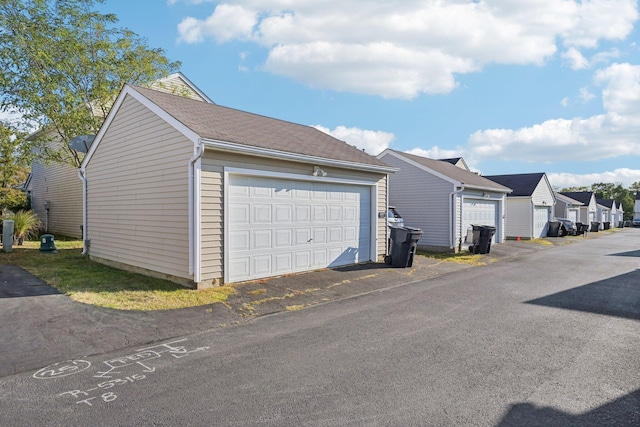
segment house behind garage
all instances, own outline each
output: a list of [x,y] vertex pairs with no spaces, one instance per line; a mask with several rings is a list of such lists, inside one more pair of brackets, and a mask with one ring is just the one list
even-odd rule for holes
[[[31,164],[31,171],[26,188],[33,210],[38,217],[45,231],[54,234],[77,238],[82,238],[83,210],[83,187],[78,175],[78,168],[69,163],[59,162],[53,162],[48,164],[38,161]],[[151,84],[154,89],[192,98],[207,102],[212,102],[206,95],[181,73],[176,73],[156,81]],[[56,151],[61,150],[68,141],[62,141],[58,138],[54,138],[49,144],[49,148]],[[48,130],[42,129],[30,136],[34,138]],[[87,150],[83,150],[77,153],[82,160]]]
[[314,128],[139,87],[126,86],[119,96],[82,165],[86,193],[85,222],[85,248],[93,260],[175,281],[188,286],[199,287],[242,281],[381,259],[386,251],[387,175],[395,170],[383,162]]

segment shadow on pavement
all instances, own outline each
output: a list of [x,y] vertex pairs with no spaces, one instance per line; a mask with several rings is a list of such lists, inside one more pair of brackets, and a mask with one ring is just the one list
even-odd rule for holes
[[620,253],[610,254],[607,256],[614,256],[633,257],[640,257],[640,250],[635,250],[637,251],[632,251]]
[[628,394],[585,413],[576,415],[568,413],[549,407],[538,407],[529,403],[520,403],[512,405],[508,411],[496,427],[554,426],[571,427],[596,427],[606,426],[610,427],[640,425],[640,388]]
[[557,308],[581,311],[636,320],[640,320],[640,269],[631,272],[557,293],[525,302],[531,304]]

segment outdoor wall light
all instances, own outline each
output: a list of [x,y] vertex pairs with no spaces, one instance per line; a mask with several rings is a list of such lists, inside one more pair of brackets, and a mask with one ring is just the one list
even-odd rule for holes
[[324,177],[328,174],[318,166],[314,166],[313,175],[314,176],[320,176]]

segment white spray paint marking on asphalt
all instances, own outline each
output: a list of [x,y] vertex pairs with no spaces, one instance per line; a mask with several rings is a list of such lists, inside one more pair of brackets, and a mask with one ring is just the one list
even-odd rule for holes
[[[113,389],[144,380],[150,374],[156,372],[156,367],[151,366],[152,362],[160,358],[164,355],[170,356],[174,359],[179,359],[196,352],[207,350],[210,347],[198,347],[190,350],[183,344],[187,339],[183,339],[168,343],[142,348],[131,354],[103,361],[107,369],[97,371],[92,377],[106,380],[86,388],[76,389],[62,392],[56,396],[61,397],[70,397],[74,399],[76,404],[91,406],[100,403],[110,403],[119,397]],[[91,367],[91,363],[85,360],[71,360],[50,365],[36,372],[33,377],[40,380],[67,377],[85,371]]]

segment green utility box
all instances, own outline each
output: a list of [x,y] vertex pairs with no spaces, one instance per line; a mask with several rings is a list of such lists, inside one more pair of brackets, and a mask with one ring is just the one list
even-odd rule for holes
[[54,237],[52,234],[46,234],[41,236],[40,240],[41,242],[40,251],[43,252],[53,253],[57,253],[57,250],[55,246]]

